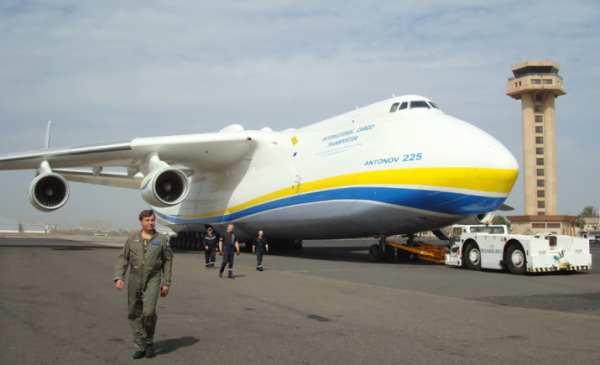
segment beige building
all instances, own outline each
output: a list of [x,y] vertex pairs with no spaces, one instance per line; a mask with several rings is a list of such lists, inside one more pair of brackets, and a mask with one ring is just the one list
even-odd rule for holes
[[595,230],[599,230],[600,228],[600,219],[598,218],[584,218],[585,223],[585,227],[582,229],[585,230],[590,231]]
[[556,143],[555,112],[555,98],[565,94],[562,76],[558,76],[559,65],[552,61],[528,61],[510,67],[515,77],[509,79],[506,95],[521,101],[522,115],[523,145],[523,168],[525,191],[525,215],[531,216],[540,215],[558,215],[557,202]]
[[525,215],[523,216],[509,216],[505,217],[511,222],[511,233],[516,234],[527,234],[546,233],[572,235],[576,234],[574,223],[576,216],[545,215]]

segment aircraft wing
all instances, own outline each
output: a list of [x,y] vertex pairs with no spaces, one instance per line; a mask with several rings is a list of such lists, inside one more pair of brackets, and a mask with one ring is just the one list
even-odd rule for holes
[[132,176],[125,172],[102,172],[97,170],[65,169],[54,169],[53,172],[60,174],[68,181],[86,183],[100,185],[134,189],[139,190],[143,177],[142,173],[137,173]]
[[[83,167],[99,168],[104,167],[126,167],[131,168],[127,177],[132,178],[140,165],[148,155],[154,153],[163,161],[168,164],[180,164],[185,165],[192,164],[196,168],[202,171],[207,171],[220,169],[230,166],[244,157],[250,148],[250,142],[245,132],[230,132],[146,138],[137,138],[132,140],[107,143],[54,148],[32,151],[0,155],[0,170],[37,169],[45,161],[60,174],[60,169]],[[85,180],[81,171],[77,173],[72,170],[64,170],[65,175],[69,175],[74,181],[91,182]],[[111,176],[92,172],[92,177],[96,178],[105,177],[105,185],[118,186],[108,182],[112,179],[117,182],[120,176]]]

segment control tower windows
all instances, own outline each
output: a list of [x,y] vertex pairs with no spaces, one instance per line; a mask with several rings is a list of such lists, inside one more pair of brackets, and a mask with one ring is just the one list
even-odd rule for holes
[[543,123],[543,116],[541,115],[536,115],[535,118],[535,122],[538,123]]
[[538,179],[537,182],[537,187],[545,187],[545,180],[541,179]]
[[536,150],[536,154],[539,155],[543,155],[544,153],[544,148],[542,147],[537,147]]
[[537,197],[540,198],[544,198],[545,196],[545,191],[543,190],[538,190],[537,193]]
[[541,209],[545,209],[545,201],[538,201],[537,204],[538,208]]
[[537,176],[544,176],[544,169],[537,169]]
[[541,144],[545,143],[543,141],[543,137],[535,137],[536,139],[536,144]]
[[545,165],[544,164],[544,158],[537,158],[536,161],[536,165],[541,166]]
[[390,113],[392,113],[396,111],[399,105],[399,103],[395,103],[391,106],[390,111]]
[[535,128],[535,132],[538,133],[543,133],[543,127],[541,126],[536,126]]
[[535,97],[535,101],[538,102],[543,102],[543,94],[539,93],[537,93]]
[[542,105],[535,105],[534,107],[534,111],[537,113],[542,113]]

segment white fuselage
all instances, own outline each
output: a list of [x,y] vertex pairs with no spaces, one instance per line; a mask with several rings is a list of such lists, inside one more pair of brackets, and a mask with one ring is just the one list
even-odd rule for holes
[[[190,194],[182,204],[168,208],[156,208],[160,222],[178,231],[204,231],[207,224],[221,230],[229,221],[234,223],[240,240],[248,239],[262,229],[269,238],[284,239],[318,239],[364,237],[376,235],[409,234],[447,226],[468,216],[495,210],[505,201],[518,175],[518,165],[511,153],[493,137],[472,125],[447,115],[435,108],[406,109],[390,112],[390,106],[408,100],[429,100],[419,96],[404,96],[381,102],[300,129],[280,132],[267,131],[242,131],[251,141],[251,150],[245,158],[226,169],[196,173],[191,178]],[[193,163],[187,163],[188,167],[194,169]]]

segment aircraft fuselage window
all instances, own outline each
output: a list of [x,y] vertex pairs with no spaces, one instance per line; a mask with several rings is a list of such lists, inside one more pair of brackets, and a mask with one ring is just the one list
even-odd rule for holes
[[425,101],[412,101],[411,100],[410,109],[423,108],[429,109],[431,108],[427,102]]
[[400,110],[407,109],[408,105],[408,102],[402,102],[398,110]]
[[396,112],[395,111],[397,110],[399,103],[395,103],[391,106],[390,113]]

